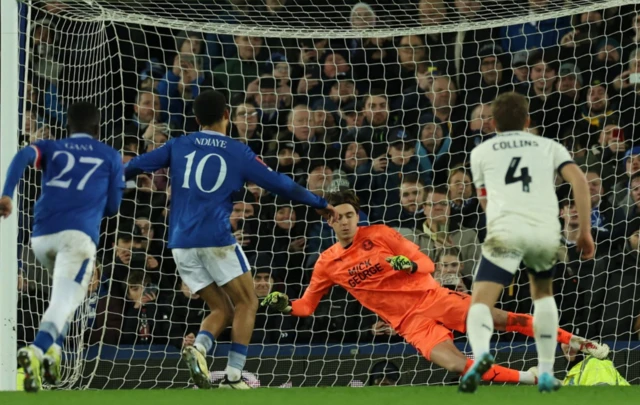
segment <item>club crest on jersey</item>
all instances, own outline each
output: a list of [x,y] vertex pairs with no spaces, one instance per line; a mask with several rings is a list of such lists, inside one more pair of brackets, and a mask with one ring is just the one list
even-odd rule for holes
[[368,251],[372,249],[373,247],[373,243],[369,240],[368,239],[363,242],[362,246],[365,251]]

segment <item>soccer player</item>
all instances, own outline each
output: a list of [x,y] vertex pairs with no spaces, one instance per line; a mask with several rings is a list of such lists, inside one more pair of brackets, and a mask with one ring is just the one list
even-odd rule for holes
[[[339,241],[321,254],[314,268],[310,284],[301,299],[290,302],[287,296],[279,292],[270,293],[261,303],[278,311],[301,317],[309,316],[314,312],[323,295],[335,284],[344,288],[364,306],[374,312],[417,349],[425,358],[450,371],[463,374],[471,367],[472,361],[463,355],[454,345],[451,329],[463,332],[471,300],[471,296],[441,287],[432,276],[434,264],[415,244],[385,225],[358,226],[359,199],[352,191],[339,191],[328,196],[329,203],[335,206],[339,219],[331,225]],[[532,319],[530,315],[516,314],[492,308],[491,312],[497,329],[533,336]],[[499,366],[494,366],[481,377],[487,381],[535,384],[536,377],[530,372],[522,372]],[[599,357],[608,355],[597,343],[586,340],[561,329],[558,334],[558,341]]]
[[[309,286],[301,299],[290,302],[287,296],[279,292],[273,292],[263,300],[262,305],[268,305],[275,310],[300,317],[306,317],[313,313],[322,297],[335,284],[344,288],[364,306],[374,312],[389,324],[427,359],[450,371],[465,374],[473,362],[460,352],[453,343],[452,329],[462,332],[466,330],[465,324],[471,301],[471,296],[442,287],[433,279],[434,264],[427,256],[420,252],[419,247],[391,228],[381,225],[358,227],[359,200],[352,190],[332,193],[327,199],[333,204],[338,215],[338,221],[332,223],[338,242],[323,252],[316,263]],[[496,329],[522,333],[533,337],[532,317],[528,315],[509,313],[492,307],[491,312]],[[495,365],[482,376],[486,381],[535,384],[536,378],[532,372],[522,372]],[[559,330],[558,341],[599,357],[606,355],[598,344],[583,339],[563,330]]]
[[92,275],[102,217],[117,214],[125,185],[124,181],[122,159],[117,151],[97,140],[100,127],[100,116],[97,108],[90,103],[78,102],[69,107],[67,113],[69,137],[60,141],[46,140],[38,141],[19,151],[11,162],[0,200],[0,216],[7,218],[12,212],[12,195],[26,167],[30,165],[43,170],[42,193],[35,206],[31,243],[35,256],[42,265],[53,272],[51,301],[43,316],[34,342],[18,351],[18,363],[24,370],[24,391],[35,392],[39,390],[41,377],[50,384],[58,384],[60,376],[61,349],[68,320],[84,300]]
[[538,356],[539,390],[545,392],[558,389],[559,385],[553,374],[558,324],[558,312],[552,289],[553,270],[560,242],[559,204],[555,191],[556,172],[571,185],[580,223],[580,233],[576,243],[585,260],[594,256],[594,244],[591,234],[590,196],[586,178],[564,147],[554,141],[524,132],[530,123],[528,102],[525,97],[516,93],[504,93],[492,103],[494,124],[498,135],[475,148],[471,155],[471,169],[480,200],[487,217],[487,235],[482,248],[482,258],[476,275],[471,306],[467,320],[467,332],[476,361],[473,367],[463,378],[459,387],[462,392],[475,392],[481,376],[494,362],[489,348],[494,322],[491,310],[505,286],[509,285],[522,260],[528,269],[534,306],[533,327]]
[[212,311],[203,321],[194,345],[183,349],[183,357],[197,386],[207,389],[210,385],[206,355],[211,353],[215,338],[232,322],[232,343],[228,359],[225,379],[220,383],[220,388],[245,389],[251,388],[241,379],[258,305],[248,261],[232,234],[229,218],[232,210],[232,194],[247,182],[252,182],[273,193],[315,208],[331,221],[334,213],[333,207],[324,200],[298,185],[286,176],[271,170],[244,144],[225,135],[229,121],[229,113],[224,96],[218,91],[208,91],[200,94],[194,101],[194,113],[202,131],[168,141],[165,145],[130,161],[124,169],[127,179],[145,171],[150,172],[169,166],[172,196],[169,224],[169,244],[181,278],[191,291],[198,293],[207,303]]

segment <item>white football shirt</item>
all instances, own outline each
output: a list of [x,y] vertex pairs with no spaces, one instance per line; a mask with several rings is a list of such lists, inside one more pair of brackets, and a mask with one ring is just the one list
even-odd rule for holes
[[564,165],[573,162],[569,152],[560,144],[552,140],[521,131],[503,132],[474,148],[471,154],[471,169],[478,196],[487,198],[487,223],[489,228],[496,219],[515,217],[530,223],[558,226],[559,209],[555,186],[555,175]]

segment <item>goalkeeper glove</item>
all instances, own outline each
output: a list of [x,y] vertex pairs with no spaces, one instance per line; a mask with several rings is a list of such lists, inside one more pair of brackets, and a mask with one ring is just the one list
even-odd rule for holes
[[391,266],[395,271],[403,271],[407,273],[412,274],[417,271],[417,264],[413,262],[405,256],[399,255],[398,256],[394,256],[386,258],[386,260]]
[[277,292],[272,292],[263,299],[261,306],[268,306],[276,311],[286,313],[290,313],[292,309],[287,295],[283,293]]

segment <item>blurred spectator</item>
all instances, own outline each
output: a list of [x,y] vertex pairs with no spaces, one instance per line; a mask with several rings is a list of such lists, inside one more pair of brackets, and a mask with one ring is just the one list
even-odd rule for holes
[[210,72],[203,70],[202,59],[194,54],[188,54],[178,53],[174,59],[174,64],[172,68],[168,70],[164,79],[160,81],[157,87],[157,91],[160,96],[160,105],[162,111],[167,111],[169,116],[168,121],[171,127],[184,132],[193,132],[199,130],[199,126],[195,120],[195,116],[192,111],[193,101],[200,93],[200,92],[213,87],[213,79]]
[[299,290],[307,280],[303,270],[303,265],[305,258],[305,247],[304,222],[297,219],[297,214],[293,207],[281,201],[276,200],[276,207],[274,215],[271,220],[265,221],[269,226],[261,226],[261,232],[258,245],[258,250],[261,254],[261,260],[255,267],[265,267],[273,271],[275,276],[285,282],[287,286],[294,286]]
[[529,68],[527,63],[528,59],[529,51],[527,50],[522,50],[514,53],[512,57],[513,83],[518,84],[523,84],[528,85],[529,81]]
[[396,123],[397,118],[391,116],[387,96],[379,90],[375,90],[370,94],[364,97],[364,104],[362,112],[364,119],[361,126],[357,132],[357,141],[367,146],[372,148],[371,158],[376,159],[387,152],[387,142],[389,135],[390,127]]
[[[425,35],[425,44],[429,51],[429,60],[447,75],[455,75],[455,49],[456,33],[442,33],[434,32]],[[448,18],[448,8],[446,4],[443,0],[421,0],[418,4],[418,22],[422,27],[438,26],[444,23]]]
[[452,159],[451,141],[449,134],[448,126],[443,124],[439,119],[429,114],[425,114],[420,117],[420,129],[416,152],[419,159],[419,163],[420,171],[426,175],[426,184],[441,185],[447,183],[448,169],[451,165]]
[[633,205],[630,189],[629,188],[630,180],[634,174],[640,172],[640,147],[634,147],[626,152],[622,162],[625,169],[625,174],[620,176],[618,182],[615,184],[611,198],[612,204],[616,207],[622,207],[625,209]]
[[448,185],[450,208],[449,230],[453,231],[462,227],[478,231],[478,239],[482,242],[486,233],[486,218],[479,205],[472,182],[469,171],[463,167],[454,168],[449,172]]
[[466,107],[462,105],[457,104],[457,90],[454,83],[450,77],[446,76],[436,76],[430,90],[426,94],[432,107],[432,114],[442,122],[448,126],[450,135],[455,146],[455,150],[464,150],[466,143],[465,136],[467,123],[466,122]]
[[637,270],[640,257],[640,220],[636,218],[628,223],[626,234],[627,238],[622,259],[615,261],[609,270],[608,280],[605,289],[604,306],[602,334],[602,339],[630,340],[637,339],[640,334],[640,297],[637,286],[640,282],[640,274]]
[[629,185],[630,189],[630,193],[633,204],[629,207],[627,211],[627,215],[628,219],[640,217],[640,173],[636,173],[631,176]]
[[[522,23],[501,28],[500,35],[502,39],[502,48],[511,53],[527,49],[542,48],[551,47],[560,44],[560,39],[570,30],[570,17],[560,17],[538,21]],[[528,0],[528,9],[530,14],[535,16],[536,13],[544,12],[547,7],[549,7],[552,0]]]
[[122,149],[125,144],[136,142],[137,144],[141,145],[144,139],[152,137],[155,131],[154,124],[162,122],[162,113],[160,101],[160,97],[151,91],[145,90],[140,90],[137,95],[136,101],[134,105],[134,116],[126,122],[124,129],[124,133],[114,139],[113,147],[118,150]]
[[171,321],[176,329],[179,328],[184,339],[181,346],[178,347],[193,345],[195,342],[195,338],[201,327],[201,323],[208,314],[208,308],[204,300],[196,293],[191,292],[186,284],[180,280],[179,285],[179,292],[176,294],[172,303],[172,310]]
[[623,209],[615,209],[605,198],[607,194],[605,190],[598,170],[590,169],[585,173],[589,186],[591,198],[591,224],[594,235],[594,240],[599,247],[606,251],[610,251],[611,247],[616,248],[622,246],[624,238],[624,230],[626,217]]
[[576,122],[576,107],[569,98],[554,90],[559,68],[556,53],[537,50],[530,53],[528,61],[530,86],[528,95],[530,102],[529,108],[531,120],[531,127],[535,128],[542,137],[558,140],[561,134],[565,133],[566,129]]
[[259,113],[253,105],[248,103],[242,103],[237,105],[232,109],[232,113],[230,118],[231,124],[231,137],[236,139],[248,145],[254,153],[262,157],[266,151],[266,141],[262,135],[262,127],[259,123]]
[[564,63],[560,65],[558,75],[559,77],[556,83],[556,90],[565,96],[569,98],[572,102],[578,104],[581,100],[581,91],[583,84],[583,77],[579,68],[574,63]]
[[419,225],[424,221],[423,207],[424,201],[424,192],[425,184],[416,173],[411,173],[402,177],[400,188],[398,189],[400,202],[399,206],[389,206],[385,211],[384,221],[386,225],[393,227],[400,227],[410,229],[417,229]]
[[[479,49],[477,56],[480,62],[479,70],[479,74],[469,76],[472,78],[476,76],[476,80],[467,80],[467,91],[465,100],[465,104],[472,107],[480,103],[489,103],[495,99],[499,94],[510,91],[514,91],[514,85],[511,77],[510,70],[505,69],[507,56],[501,47],[490,44],[486,44]],[[521,93],[526,90],[520,90]]]
[[470,120],[468,130],[468,138],[470,138],[467,142],[467,153],[469,153],[477,146],[484,141],[491,138],[496,135],[496,131],[493,120],[492,108],[491,104],[478,104],[471,112]]
[[419,162],[418,158],[415,153],[416,142],[403,130],[399,128],[392,131],[388,140],[389,144],[386,155],[382,155],[373,160],[372,167],[372,173],[371,217],[372,221],[383,220],[388,207],[398,207],[400,203],[398,192],[403,176],[410,174],[418,174],[423,184],[426,184],[426,174],[420,173]]
[[248,83],[256,79],[260,75],[263,64],[263,50],[264,40],[260,37],[237,35],[233,38],[237,49],[237,57],[225,58],[223,63],[216,67],[213,71],[214,83],[216,89],[228,89],[230,93],[228,99],[234,98],[235,94],[243,94],[246,88]]
[[[291,343],[296,340],[296,328],[297,318],[276,312],[272,313],[268,312],[268,307],[259,306],[256,316],[254,330],[251,339],[251,343],[262,344],[278,344]],[[263,299],[273,290],[275,282],[269,267],[259,267],[254,270],[253,274],[254,288],[257,296],[260,301]]]
[[463,275],[470,275],[481,256],[480,245],[475,230],[462,227],[456,229],[451,227],[450,210],[451,206],[447,198],[447,188],[441,186],[433,188],[429,187],[425,190],[424,214],[426,218],[421,228],[415,229],[398,228],[398,231],[405,237],[418,245],[423,253],[433,259],[438,258],[438,253],[441,249],[455,247],[460,250],[463,265],[460,269]]
[[255,100],[258,111],[264,139],[269,140],[275,137],[279,130],[280,125],[284,124],[283,119],[284,115],[279,112],[285,105],[281,104],[278,95],[276,80],[274,77],[261,77],[258,79],[258,91],[255,95]]
[[[604,127],[605,118],[615,113],[615,109],[610,100],[607,91],[607,86],[603,83],[599,81],[595,81],[586,89],[586,103],[583,105],[581,113],[583,119],[587,121],[590,124],[589,133],[597,133]],[[594,139],[592,142],[598,141]]]
[[[453,291],[470,294],[471,276],[463,277],[464,261],[461,256],[459,249],[454,247],[440,249],[435,259],[436,267],[433,277],[440,285]],[[473,272],[467,272],[468,275]],[[478,265],[477,262],[473,264]]]
[[146,345],[153,344],[167,344],[181,348],[183,339],[178,328],[170,321],[171,311],[170,305],[162,303],[162,293],[156,285],[152,284],[150,278],[140,271],[133,271],[127,279],[127,292],[123,312],[123,320],[119,344],[142,344]]

